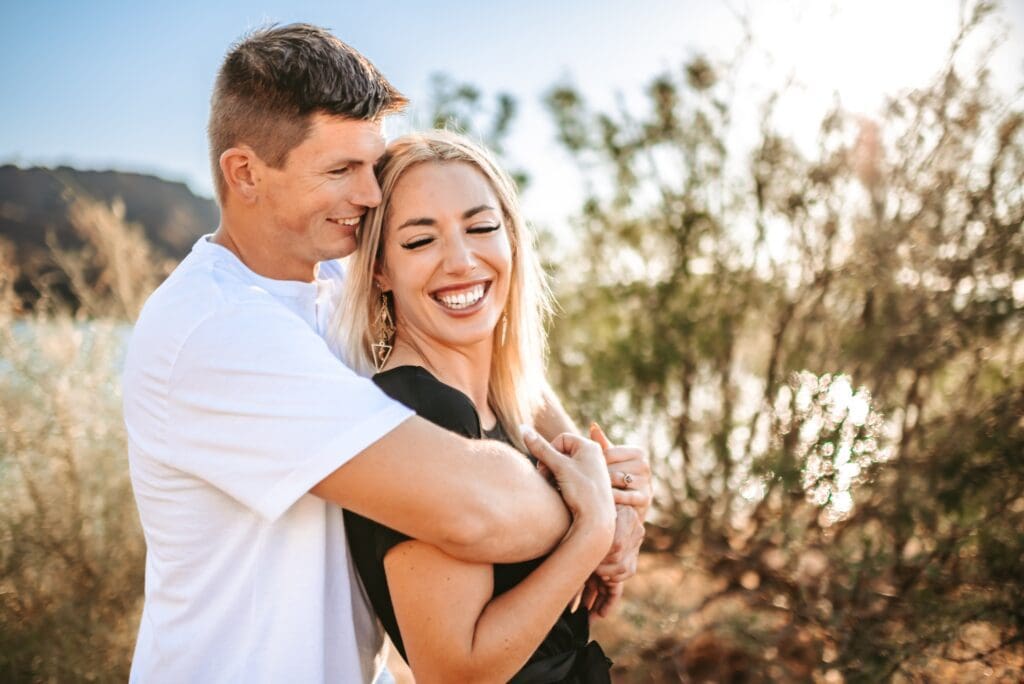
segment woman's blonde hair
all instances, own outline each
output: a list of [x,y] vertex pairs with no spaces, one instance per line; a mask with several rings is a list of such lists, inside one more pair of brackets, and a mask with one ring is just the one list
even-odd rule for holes
[[518,426],[531,418],[541,401],[546,384],[544,373],[546,346],[545,326],[552,310],[550,290],[536,254],[533,234],[522,218],[513,181],[500,167],[488,150],[464,136],[447,131],[435,130],[402,136],[391,143],[377,167],[377,176],[382,192],[381,205],[367,212],[357,239],[357,248],[348,265],[344,293],[332,330],[334,346],[357,372],[367,375],[374,373],[372,346],[378,339],[382,306],[394,307],[390,297],[383,297],[374,280],[383,259],[383,236],[390,209],[390,201],[397,183],[408,170],[422,163],[467,163],[479,170],[488,181],[499,202],[511,247],[512,259],[509,293],[504,312],[508,324],[499,322],[494,332],[493,354],[490,373],[488,402],[509,437],[522,449]]

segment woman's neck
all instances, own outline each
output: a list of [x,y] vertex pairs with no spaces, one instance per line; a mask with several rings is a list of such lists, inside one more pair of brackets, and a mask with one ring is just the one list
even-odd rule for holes
[[496,417],[488,403],[489,382],[492,353],[492,342],[490,338],[472,345],[452,347],[421,339],[416,334],[402,332],[401,327],[396,331],[393,350],[384,369],[407,365],[423,366],[442,382],[463,392],[473,403],[480,417],[482,427],[487,430],[496,423]]

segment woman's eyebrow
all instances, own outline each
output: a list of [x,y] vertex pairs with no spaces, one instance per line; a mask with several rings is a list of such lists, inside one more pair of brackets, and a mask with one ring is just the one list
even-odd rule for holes
[[[395,229],[396,231],[411,226],[429,226],[436,225],[436,220],[429,217],[418,217],[409,219],[405,221]],[[475,215],[484,211],[497,211],[494,207],[486,204],[482,204],[467,210],[462,215],[462,219],[468,219]]]
[[479,205],[464,212],[462,216],[463,219],[467,219],[478,213],[489,210],[496,211],[496,209],[486,204],[482,204],[484,205]]

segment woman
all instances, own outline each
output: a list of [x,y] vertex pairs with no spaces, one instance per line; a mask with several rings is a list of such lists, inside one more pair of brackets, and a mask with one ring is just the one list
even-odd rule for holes
[[[367,214],[346,285],[343,347],[352,367],[370,373],[383,390],[433,422],[469,437],[501,439],[526,452],[518,426],[532,415],[542,397],[543,321],[549,310],[549,298],[531,240],[517,207],[513,184],[485,150],[453,133],[437,131],[403,137],[391,144],[377,172],[384,197],[381,206]],[[433,547],[346,511],[346,525],[355,563],[372,602],[391,639],[412,668],[418,682],[445,681],[581,682],[608,681],[608,662],[595,643],[588,644],[588,610],[566,607],[609,549],[614,511],[605,463],[583,463],[557,482],[574,518],[568,535],[548,557],[529,562],[495,566],[457,561]]]

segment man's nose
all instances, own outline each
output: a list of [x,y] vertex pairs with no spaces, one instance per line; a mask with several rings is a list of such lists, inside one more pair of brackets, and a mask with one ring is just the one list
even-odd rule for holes
[[372,166],[366,166],[360,170],[358,186],[352,197],[352,203],[369,209],[379,206],[382,198],[381,191],[375,175]]

